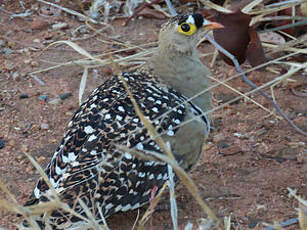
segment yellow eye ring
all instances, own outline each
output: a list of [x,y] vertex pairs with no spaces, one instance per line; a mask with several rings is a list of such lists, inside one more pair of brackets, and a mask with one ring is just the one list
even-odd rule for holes
[[185,23],[180,24],[178,29],[179,33],[183,33],[182,34],[190,36],[194,34],[196,31],[197,30],[196,25],[189,23],[183,22]]

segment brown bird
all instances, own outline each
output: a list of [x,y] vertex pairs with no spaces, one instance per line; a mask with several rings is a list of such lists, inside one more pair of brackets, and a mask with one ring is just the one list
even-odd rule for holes
[[[152,139],[139,118],[119,76],[115,76],[95,89],[89,97],[78,109],[69,123],[68,128],[60,145],[55,152],[45,171],[51,183],[61,200],[66,203],[78,213],[86,217],[87,216],[77,199],[81,199],[87,206],[97,220],[102,220],[101,214],[106,218],[120,211],[126,211],[135,209],[149,202],[152,189],[156,187],[160,189],[169,178],[167,164],[163,162],[139,159],[130,152],[118,149],[116,145],[125,146],[132,151],[137,150],[147,154],[153,151],[157,153],[164,154],[153,138]],[[179,165],[186,170],[190,170],[196,163],[200,156],[204,142],[210,131],[210,121],[207,113],[211,107],[211,93],[207,91],[189,101],[187,99],[207,89],[210,85],[209,77],[210,72],[200,61],[196,46],[204,33],[211,29],[223,27],[220,24],[208,21],[199,14],[175,16],[163,26],[160,32],[158,49],[151,59],[141,68],[133,72],[122,72],[121,75],[128,85],[137,103],[145,117],[151,121],[153,125],[164,141],[168,143]],[[42,226],[48,223],[58,229],[65,229],[69,226],[88,223],[75,216],[62,210],[54,210],[48,218],[37,217],[37,222]],[[26,205],[38,204],[49,200],[52,194],[46,182],[42,178],[38,181],[31,198]]]

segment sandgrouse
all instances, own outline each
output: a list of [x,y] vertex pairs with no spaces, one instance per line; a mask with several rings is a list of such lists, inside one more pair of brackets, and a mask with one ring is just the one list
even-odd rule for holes
[[[151,137],[139,118],[119,76],[115,76],[95,89],[89,97],[78,109],[69,123],[68,128],[60,145],[55,152],[45,171],[52,185],[62,201],[66,203],[82,216],[87,215],[78,202],[79,198],[88,206],[96,219],[100,220],[102,215],[106,218],[120,211],[126,211],[135,209],[149,202],[153,187],[160,189],[168,178],[168,168],[166,163],[159,161],[148,161],[138,158],[131,153],[118,149],[118,145],[125,146],[129,149],[145,152],[154,152],[163,154],[156,142]],[[146,118],[150,120],[157,131],[169,145],[178,163],[183,169],[188,170],[196,163],[200,156],[203,144],[210,131],[209,117],[205,114],[211,109],[211,93],[207,91],[192,99],[188,99],[207,89],[210,84],[209,76],[210,72],[200,61],[197,49],[197,45],[204,33],[209,30],[222,27],[220,24],[208,21],[199,14],[174,16],[162,27],[159,37],[159,46],[156,52],[146,64],[134,72],[121,72],[122,77],[127,83],[139,107]],[[80,218],[56,209],[47,220],[57,228],[67,228],[68,223],[78,223]],[[48,201],[52,194],[45,181],[41,178],[38,182],[30,199],[26,205],[30,205]],[[37,221],[44,225],[45,218]]]

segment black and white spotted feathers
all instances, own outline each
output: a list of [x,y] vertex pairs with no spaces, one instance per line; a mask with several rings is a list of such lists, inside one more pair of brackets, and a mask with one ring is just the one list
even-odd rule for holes
[[[168,167],[164,162],[150,161],[145,161],[137,158],[129,152],[122,152],[115,147],[120,145],[143,152],[152,151],[161,153],[159,146],[150,137],[136,113],[119,77],[115,76],[98,87],[81,106],[69,123],[67,131],[60,145],[54,154],[45,171],[52,185],[62,200],[81,214],[86,216],[78,202],[78,197],[88,206],[98,220],[101,213],[105,218],[119,211],[125,211],[138,208],[149,201],[152,189],[157,186],[159,190],[168,178]],[[140,72],[131,72],[122,74],[145,117],[152,122],[158,133],[171,137],[175,136],[189,109],[203,120],[203,132],[209,132],[209,123],[205,116],[199,116],[202,112],[182,95],[159,83],[157,79],[153,78],[150,73]],[[29,204],[46,201],[51,194],[50,190],[44,180],[40,179],[35,187],[33,197]],[[60,211],[53,211],[51,220],[58,225],[66,222],[68,217],[73,221],[80,220]],[[180,163],[182,159],[174,153]]]

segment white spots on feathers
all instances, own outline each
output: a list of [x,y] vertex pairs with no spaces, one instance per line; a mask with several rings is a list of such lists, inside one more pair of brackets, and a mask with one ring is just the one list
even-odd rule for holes
[[58,184],[58,182],[57,184],[53,178],[48,179],[50,180],[51,185],[55,188],[57,188]]
[[95,193],[94,196],[94,198],[99,199],[101,196],[101,194],[99,193]]
[[84,128],[84,132],[87,134],[90,134],[94,132],[96,130],[94,129],[89,125]]
[[177,124],[178,125],[181,123],[179,119],[173,119],[173,122]]
[[154,174],[150,174],[148,177],[149,180],[153,180],[155,176]]
[[116,115],[116,120],[122,121],[123,117],[119,115]]
[[62,155],[62,161],[65,163],[69,163],[69,158],[64,155]]
[[139,179],[136,183],[135,187],[137,188],[141,183],[142,183]]
[[167,100],[169,100],[169,97],[165,95],[162,96],[162,97]]
[[118,106],[118,108],[117,109],[121,112],[125,112],[125,110],[123,106]]
[[168,136],[174,136],[174,131],[172,130],[168,130],[167,133]]
[[130,153],[126,152],[124,155],[125,158],[129,160],[132,159],[132,155]]
[[61,175],[65,173],[66,172],[66,168],[62,169],[56,165],[55,170],[55,171],[57,175]]
[[69,129],[71,126],[72,128],[73,123],[71,120],[68,124]]
[[136,146],[136,149],[140,151],[144,150],[144,147],[142,143],[138,143]]
[[142,194],[144,195],[142,196],[145,196],[149,194],[149,192],[150,194],[152,190],[150,189]]
[[174,136],[173,126],[171,125],[169,125],[167,133],[168,136]]
[[89,153],[94,156],[97,154],[97,151],[95,150],[93,150]]
[[147,161],[143,164],[146,166],[150,166],[154,165],[155,162],[153,161]]
[[153,112],[158,113],[158,108],[157,107],[153,107],[152,110]]
[[144,178],[146,174],[145,172],[139,172],[138,175],[139,177]]
[[111,115],[109,114],[105,114],[104,119],[107,120],[111,119]]
[[120,200],[123,196],[124,195],[116,195],[117,200]]
[[80,162],[78,161],[74,161],[71,163],[72,167],[76,167],[79,166]]
[[95,103],[94,103],[90,105],[90,109],[92,109],[97,107]]
[[115,94],[121,94],[121,92],[117,90],[112,90],[111,92]]
[[[115,77],[98,88],[92,96],[85,102],[69,124],[69,129],[61,145],[53,159],[58,164],[48,166],[49,178],[56,191],[68,191],[67,187],[79,186],[80,192],[83,188],[89,190],[94,188],[86,187],[80,182],[85,181],[98,183],[94,195],[100,206],[104,205],[105,215],[112,215],[113,213],[137,208],[145,203],[144,198],[148,199],[152,190],[152,185],[158,185],[162,182],[168,180],[168,175],[165,171],[166,163],[154,161],[139,161],[131,152],[119,151],[113,148],[115,143],[140,151],[155,151],[162,154],[159,146],[151,139],[149,134],[142,122],[137,115],[120,79]],[[184,96],[171,89],[159,84],[154,78],[136,72],[135,74],[127,73],[123,74],[145,118],[149,120],[160,134],[165,134],[171,137],[175,136],[175,130],[184,119],[186,105]],[[34,190],[34,195],[38,199],[49,190],[39,185]],[[109,179],[113,181],[111,186],[103,188],[109,193],[105,196],[100,189],[102,184]],[[95,173],[102,175],[96,181],[92,181]],[[78,195],[72,193],[72,203]],[[89,197],[85,197],[86,202],[91,202]],[[136,180],[129,178],[132,173]],[[122,186],[126,186],[125,190],[121,190]],[[118,194],[127,190],[124,194]],[[92,168],[87,170],[87,166]]]
[[154,123],[155,125],[159,125],[160,123],[160,119],[159,121],[158,119],[154,121]]
[[168,180],[168,173],[163,173],[165,174],[160,173],[158,174],[156,179],[159,180]]
[[70,141],[71,136],[69,135],[67,135],[64,139],[64,143],[66,143],[69,139]]
[[69,162],[75,161],[77,157],[74,152],[69,152],[68,154],[68,158]]
[[88,138],[89,143],[90,142],[91,142],[96,139],[97,139],[97,136],[93,134]]
[[35,198],[38,198],[36,199],[40,198],[41,194],[40,196],[40,190],[36,187],[35,186],[34,193]]
[[146,98],[148,99],[146,100],[150,101],[154,101],[156,100],[152,97],[150,96]]
[[118,212],[122,210],[122,205],[118,205],[115,209],[115,210],[113,211]]

